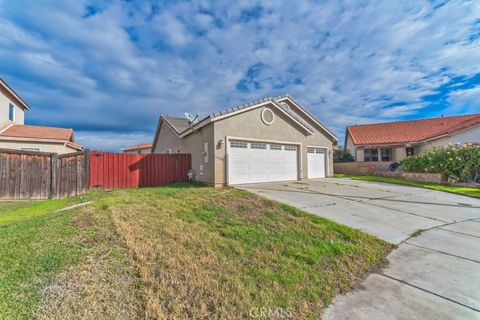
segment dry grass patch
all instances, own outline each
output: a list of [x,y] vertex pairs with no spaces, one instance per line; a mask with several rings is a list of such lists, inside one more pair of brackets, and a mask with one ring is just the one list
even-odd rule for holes
[[73,223],[75,227],[81,231],[75,240],[85,245],[82,262],[71,267],[57,276],[52,284],[42,290],[42,295],[39,306],[35,313],[35,318],[40,319],[137,319],[142,318],[144,309],[143,302],[141,281],[128,250],[116,232],[107,211],[97,210],[91,207],[85,207],[75,217]]
[[291,308],[295,318],[318,318],[335,294],[352,287],[361,276],[382,264],[385,256],[391,248],[388,244],[366,234],[264,199],[244,191],[233,189],[193,188],[161,188],[130,191],[118,191],[102,205],[107,205],[118,231],[135,255],[138,269],[145,285],[146,311],[150,317],[164,319],[210,318],[233,319],[247,317],[250,309],[258,307],[277,308]]

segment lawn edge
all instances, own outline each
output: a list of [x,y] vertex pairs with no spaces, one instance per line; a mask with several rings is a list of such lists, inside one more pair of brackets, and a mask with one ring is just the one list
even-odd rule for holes
[[[370,175],[359,175],[339,174],[335,174],[333,178],[344,179],[349,179],[353,180],[375,182],[380,183],[400,185],[416,188],[425,189],[435,191],[442,192],[464,196],[475,199],[480,199],[480,197],[456,191],[448,190],[438,190],[431,187],[435,186],[439,186],[448,187],[456,188],[454,187],[463,188],[460,186],[454,186],[454,185],[423,181],[419,180],[411,180],[399,178],[392,178],[382,177]],[[417,185],[413,185],[408,182],[427,184],[425,186]],[[384,181],[383,179],[393,179],[389,181]]]

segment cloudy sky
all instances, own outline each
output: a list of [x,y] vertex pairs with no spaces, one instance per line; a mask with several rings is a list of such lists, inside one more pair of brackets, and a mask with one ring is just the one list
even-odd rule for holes
[[95,149],[112,150],[138,143],[151,141],[158,117],[162,114],[181,115],[187,111],[202,115],[259,98],[289,93],[338,134],[342,142],[345,125],[381,121],[480,112],[480,1],[405,1],[391,0],[365,1],[206,1],[44,1],[0,0],[0,74],[33,108],[26,116],[26,124],[74,127],[78,142]]

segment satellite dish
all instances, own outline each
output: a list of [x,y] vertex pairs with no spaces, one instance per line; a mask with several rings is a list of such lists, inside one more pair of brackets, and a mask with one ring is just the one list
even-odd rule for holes
[[196,123],[198,116],[198,114],[192,114],[185,112],[184,114],[188,121],[188,122],[193,124]]

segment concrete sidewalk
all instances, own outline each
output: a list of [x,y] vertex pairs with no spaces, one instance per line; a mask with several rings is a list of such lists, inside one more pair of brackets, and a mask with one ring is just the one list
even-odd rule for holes
[[[323,316],[328,319],[480,319],[480,200],[431,190],[371,182],[331,178],[296,182],[273,183],[246,185],[240,187],[263,196],[286,203],[304,210],[367,232],[398,246],[388,257],[389,266],[380,272],[372,274],[353,291],[337,297]],[[424,230],[417,235],[417,230]]]

